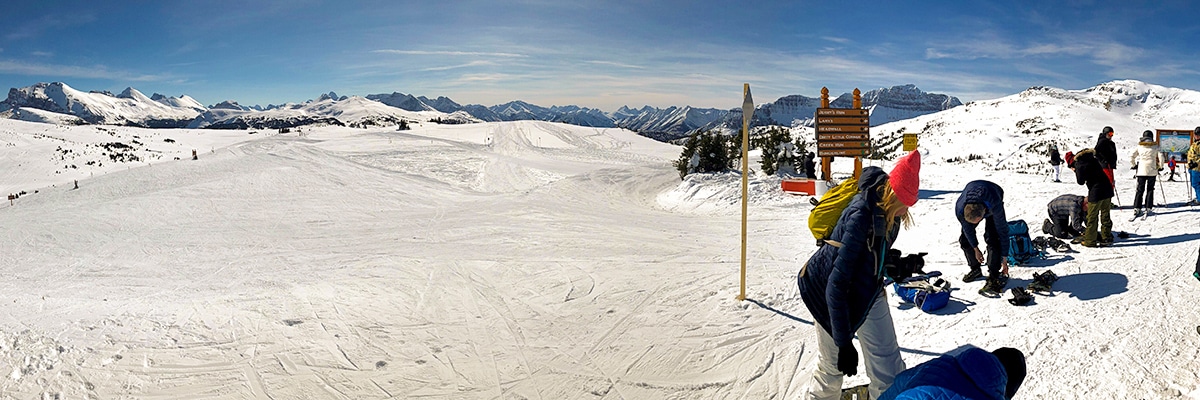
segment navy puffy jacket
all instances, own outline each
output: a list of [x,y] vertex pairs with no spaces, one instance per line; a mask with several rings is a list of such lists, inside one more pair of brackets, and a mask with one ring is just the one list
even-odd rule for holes
[[843,211],[828,240],[840,243],[840,247],[832,244],[821,246],[810,258],[798,276],[798,283],[801,297],[815,320],[834,340],[838,347],[849,345],[855,332],[865,319],[867,312],[883,289],[882,255],[894,240],[898,227],[897,223],[891,232],[887,232],[883,211],[877,204],[879,200],[878,187],[888,180],[887,174],[877,167],[863,168],[859,181],[859,191]]
[[999,360],[992,354],[976,347],[971,347],[956,355],[944,355],[913,367],[900,373],[896,378],[892,386],[876,400],[956,400],[960,399],[979,400],[1004,400],[1007,381],[1007,374]]
[[[984,180],[978,180],[967,183],[956,202],[955,212],[962,229],[962,233],[966,236],[968,243],[974,247],[978,246],[978,240],[975,230],[976,224],[969,224],[964,217],[964,206],[968,203],[975,203],[984,205],[986,210],[984,214],[985,220],[982,222],[991,222],[999,236],[997,239],[1004,243],[1008,240],[1008,228],[1003,201],[1003,191],[1001,187],[994,183]],[[1002,244],[998,249],[1001,257],[1007,256],[1008,246]]]

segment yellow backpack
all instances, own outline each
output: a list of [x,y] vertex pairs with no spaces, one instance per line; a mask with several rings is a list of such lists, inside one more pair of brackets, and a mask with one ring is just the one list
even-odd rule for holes
[[847,179],[825,193],[809,215],[808,222],[810,230],[819,243],[829,238],[843,211],[850,203],[859,190],[857,178],[852,177]]

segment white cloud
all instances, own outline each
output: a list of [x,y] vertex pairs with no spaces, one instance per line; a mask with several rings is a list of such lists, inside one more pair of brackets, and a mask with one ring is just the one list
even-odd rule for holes
[[431,51],[409,50],[403,50],[383,49],[381,50],[374,50],[372,53],[406,55],[432,55],[455,56],[481,56],[504,57],[528,57],[525,55],[512,53],[492,52],[474,52],[452,51]]
[[618,67],[622,68],[639,69],[644,69],[647,67],[637,65],[627,64],[615,62],[607,61],[594,60],[590,61],[587,61],[587,63],[599,65],[604,65]]
[[822,36],[821,39],[841,44],[847,44],[852,42],[852,40],[847,38],[836,37],[826,36]]
[[31,53],[31,55],[39,57],[51,57],[55,54],[53,52],[39,51],[35,51]]
[[474,61],[463,64],[454,65],[438,67],[434,67],[422,69],[419,71],[442,71],[463,68],[478,66],[489,65],[495,65],[495,63],[488,61]]
[[28,63],[12,61],[0,61],[0,73],[56,77],[106,79],[128,81],[163,81],[177,78],[166,75],[142,74],[126,71],[113,71],[104,66],[90,66],[86,67],[78,66]]

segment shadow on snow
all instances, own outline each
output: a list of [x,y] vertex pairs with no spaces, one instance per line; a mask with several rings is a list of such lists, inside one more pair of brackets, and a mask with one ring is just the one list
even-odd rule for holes
[[[784,317],[792,320],[816,327],[814,323],[795,316],[774,308],[754,299],[748,298],[745,300],[754,304],[763,309],[767,310]],[[900,351],[915,354],[919,354],[927,356],[939,356],[943,354],[920,350],[901,347]],[[824,328],[817,327],[817,329],[822,329]]]

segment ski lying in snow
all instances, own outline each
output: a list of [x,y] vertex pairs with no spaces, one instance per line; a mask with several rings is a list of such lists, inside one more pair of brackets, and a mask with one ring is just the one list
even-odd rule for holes
[[868,388],[867,384],[842,389],[841,394],[841,400],[869,400]]

